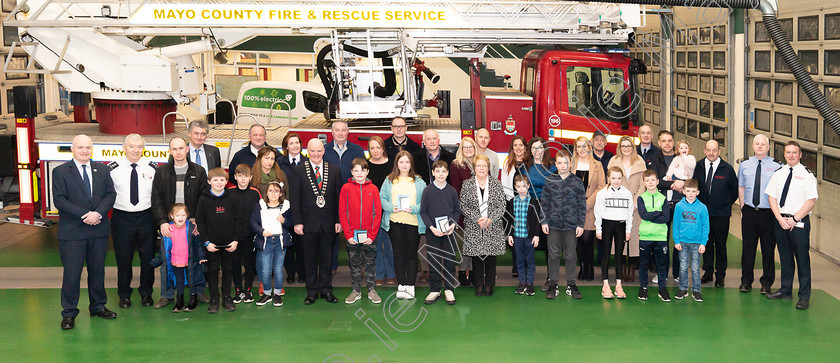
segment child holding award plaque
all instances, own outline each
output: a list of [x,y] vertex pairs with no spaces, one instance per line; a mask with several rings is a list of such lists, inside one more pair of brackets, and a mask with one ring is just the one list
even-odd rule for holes
[[432,166],[432,172],[435,179],[433,183],[425,188],[421,200],[420,215],[427,227],[426,234],[426,255],[429,265],[430,276],[429,280],[430,288],[430,293],[425,300],[425,304],[432,304],[441,298],[441,279],[445,285],[444,296],[447,304],[452,305],[456,303],[453,291],[457,282],[454,273],[457,257],[455,251],[457,244],[453,232],[460,217],[460,201],[459,196],[455,188],[446,182],[449,168],[445,161],[437,160]]
[[276,181],[270,181],[267,185],[265,194],[254,209],[250,221],[251,230],[257,235],[254,242],[257,252],[259,278],[263,285],[264,293],[257,302],[257,306],[264,306],[270,302],[276,307],[282,306],[282,289],[284,278],[284,262],[287,248],[292,245],[290,231],[292,227],[290,216],[290,203],[283,194],[284,183]]
[[383,213],[381,227],[388,232],[392,242],[394,254],[394,265],[398,284],[397,299],[414,299],[414,288],[417,272],[417,254],[419,242],[419,234],[425,233],[426,226],[419,216],[421,197],[426,184],[420,176],[416,174],[412,155],[406,151],[401,151],[396,155],[393,170],[383,183],[380,192]]
[[367,178],[369,171],[369,166],[366,160],[362,158],[357,158],[352,161],[351,168],[352,177],[341,189],[339,197],[339,219],[348,244],[349,264],[353,290],[345,301],[349,305],[361,299],[362,268],[364,268],[369,300],[376,304],[382,302],[375,289],[375,276],[376,246],[373,242],[376,238],[381,223],[382,211],[378,188]]

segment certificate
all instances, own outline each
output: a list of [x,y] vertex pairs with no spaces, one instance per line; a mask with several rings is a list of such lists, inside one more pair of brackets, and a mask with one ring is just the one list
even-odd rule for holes
[[449,217],[445,216],[435,217],[435,223],[436,227],[440,232],[445,234],[448,233],[449,225],[450,227],[449,221]]
[[407,195],[398,195],[397,202],[397,208],[400,210],[405,211],[409,211],[411,210],[410,201],[410,197]]
[[263,209],[261,212],[261,217],[262,227],[273,235],[278,235],[282,234],[283,230],[282,224],[277,220],[280,215],[281,209],[277,208],[272,209]]
[[368,239],[368,234],[366,230],[355,230],[354,233],[354,237],[353,239],[358,243],[363,243],[367,241]]

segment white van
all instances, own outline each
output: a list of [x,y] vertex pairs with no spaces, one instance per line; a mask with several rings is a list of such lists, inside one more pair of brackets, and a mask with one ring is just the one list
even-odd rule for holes
[[[239,90],[238,103],[238,115],[249,114],[255,116],[260,124],[268,125],[291,126],[315,113],[320,113],[326,110],[328,100],[322,85],[318,83],[304,82],[258,81],[244,82]],[[239,120],[246,123],[250,121],[250,117],[244,117]]]

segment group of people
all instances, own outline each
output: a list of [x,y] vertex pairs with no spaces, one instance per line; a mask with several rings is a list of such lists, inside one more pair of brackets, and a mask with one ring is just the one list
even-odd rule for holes
[[[701,302],[700,285],[714,278],[722,288],[726,269],[726,240],[733,201],[741,199],[744,234],[742,292],[750,291],[757,239],[764,254],[762,292],[772,299],[791,299],[794,258],[799,267],[800,288],[798,308],[807,308],[810,291],[808,252],[808,216],[817,196],[814,176],[798,162],[802,152],[794,141],[785,146],[786,169],[767,156],[769,141],[761,134],[754,141],[755,156],[743,162],[737,178],[731,165],[720,159],[717,142],[707,142],[704,159],[694,162],[687,143],[680,142],[678,155],[669,131],[659,133],[659,147],[653,146],[650,127],[639,129],[641,144],[635,147],[633,137],[620,137],[616,156],[606,150],[606,136],[600,132],[576,139],[571,153],[560,147],[553,159],[550,143],[541,138],[514,137],[502,166],[496,153],[488,149],[491,134],[484,128],[462,139],[455,155],[441,147],[437,131],[425,130],[422,146],[407,137],[405,119],[393,118],[390,138],[370,137],[366,150],[348,140],[349,126],[340,120],[331,125],[333,141],[308,140],[304,156],[302,138],[293,132],[285,135],[280,149],[265,144],[266,128],[254,124],[249,131],[249,144],[234,154],[228,171],[222,170],[219,149],[205,143],[208,125],[200,120],[190,123],[188,140],[176,137],[169,142],[170,161],[160,166],[143,158],[144,140],[139,134],[125,136],[123,157],[107,165],[91,162],[92,140],[84,135],[75,136],[72,146],[73,160],[54,169],[52,197],[59,212],[59,250],[64,268],[61,329],[74,328],[82,266],[88,265],[89,314],[112,320],[117,314],[105,308],[104,259],[109,234],[112,238],[117,262],[119,307],[130,308],[133,252],[140,254],[140,304],[162,308],[174,303],[172,312],[191,311],[206,302],[209,312],[235,311],[237,303],[283,306],[284,283],[306,282],[306,306],[321,298],[332,304],[339,301],[332,293],[332,277],[337,269],[338,243],[346,241],[353,289],[345,301],[349,305],[361,299],[363,282],[370,302],[381,303],[375,287],[396,283],[398,299],[415,299],[419,262],[427,272],[430,292],[423,302],[455,304],[454,287],[474,285],[477,297],[494,295],[497,257],[512,249],[518,294],[535,295],[535,250],[546,249],[548,275],[541,289],[550,300],[559,295],[561,255],[565,262],[566,293],[574,298],[582,298],[575,281],[593,279],[596,240],[605,298],[626,298],[621,281],[633,280],[638,265],[641,287],[638,298],[647,300],[648,266],[655,263],[661,300],[671,300],[666,288],[670,235],[675,240],[674,276],[679,282],[678,300],[687,296],[689,265],[693,276],[692,297]],[[782,258],[782,288],[771,293],[775,274],[772,253],[777,242]],[[160,266],[161,296],[156,303],[151,299],[155,268]],[[612,255],[616,269],[615,290],[609,284],[609,266]],[[704,254],[704,276],[699,278],[699,254]],[[776,227],[772,234],[765,226],[772,221]]]

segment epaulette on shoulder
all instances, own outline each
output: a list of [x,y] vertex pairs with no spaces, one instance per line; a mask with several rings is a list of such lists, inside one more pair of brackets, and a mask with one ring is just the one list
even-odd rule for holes
[[109,163],[108,162],[107,166],[109,169],[109,171],[112,171],[118,167],[119,167],[119,163],[118,165],[117,161],[113,161]]
[[782,170],[780,169],[784,168],[785,165],[784,164],[780,164],[780,166],[774,171]]
[[152,161],[150,161],[149,164],[149,166],[153,168],[153,169],[157,169],[158,168],[158,164]]
[[802,164],[801,164],[806,171],[811,174],[815,176],[815,175],[806,165]]

